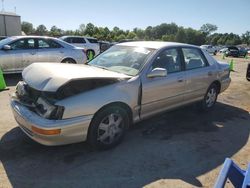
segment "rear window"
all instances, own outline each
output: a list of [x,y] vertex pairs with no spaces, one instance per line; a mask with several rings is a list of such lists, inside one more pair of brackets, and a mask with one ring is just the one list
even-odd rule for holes
[[87,40],[91,43],[98,43],[98,40],[96,39],[92,39],[88,38]]

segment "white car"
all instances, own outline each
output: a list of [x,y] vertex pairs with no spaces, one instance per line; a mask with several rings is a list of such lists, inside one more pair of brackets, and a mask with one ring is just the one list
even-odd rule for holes
[[90,37],[76,36],[64,36],[60,38],[58,38],[73,45],[78,47],[82,47],[86,49],[86,52],[88,59],[91,59],[100,53],[100,46],[98,40],[95,38]]
[[224,53],[229,49],[227,48],[221,48],[223,49],[219,50],[219,53]]
[[10,37],[0,41],[0,67],[5,74],[22,72],[24,68],[35,62],[45,62],[43,63],[49,62],[64,63],[79,64],[83,64],[87,62],[87,58],[85,53],[85,49],[71,45],[63,41],[59,40],[55,38],[42,36],[13,36],[15,37]]
[[215,55],[216,55],[217,51],[217,49],[211,45],[204,45],[200,46],[200,47],[205,50],[209,53]]

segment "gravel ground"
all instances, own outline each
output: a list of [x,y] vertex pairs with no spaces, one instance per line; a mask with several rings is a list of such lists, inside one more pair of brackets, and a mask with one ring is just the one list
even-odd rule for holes
[[[9,96],[14,90],[15,86],[21,75],[9,75],[5,77],[9,90],[0,92],[0,108],[1,112],[0,125],[0,186],[5,188],[12,187],[92,187],[144,187],[213,187],[225,158],[230,157],[242,168],[246,168],[250,158],[250,141],[249,137],[250,125],[250,82],[246,81],[245,76],[248,59],[238,58],[227,58],[223,61],[234,60],[234,70],[231,74],[232,82],[228,90],[219,96],[217,105],[211,112],[203,113],[198,110],[195,105],[189,106],[159,115],[135,125],[131,128],[122,144],[112,150],[99,152],[90,150],[85,143],[74,144],[65,146],[51,147],[42,146],[34,142],[21,132],[13,118],[9,104]],[[223,58],[217,54],[216,58]],[[229,182],[227,187],[231,187]]]

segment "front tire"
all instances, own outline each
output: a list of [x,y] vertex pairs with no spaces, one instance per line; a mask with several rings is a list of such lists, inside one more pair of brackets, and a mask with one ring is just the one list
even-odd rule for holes
[[202,109],[206,111],[209,110],[213,108],[217,100],[218,92],[218,88],[216,84],[212,84],[208,89],[206,93],[202,102]]
[[122,140],[129,125],[129,118],[128,114],[126,110],[118,106],[111,106],[103,109],[95,115],[90,125],[89,131],[88,134],[88,142],[93,148],[98,149],[109,149],[119,144]]

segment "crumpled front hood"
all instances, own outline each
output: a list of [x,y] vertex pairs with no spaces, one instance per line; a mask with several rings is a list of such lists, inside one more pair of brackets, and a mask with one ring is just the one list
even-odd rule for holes
[[114,72],[91,66],[87,65],[64,64],[58,63],[34,63],[29,66],[23,70],[22,75],[25,82],[31,87],[37,90],[42,91],[55,92],[61,86],[73,80],[96,79],[125,79],[131,78],[131,76],[126,75],[119,73]]

